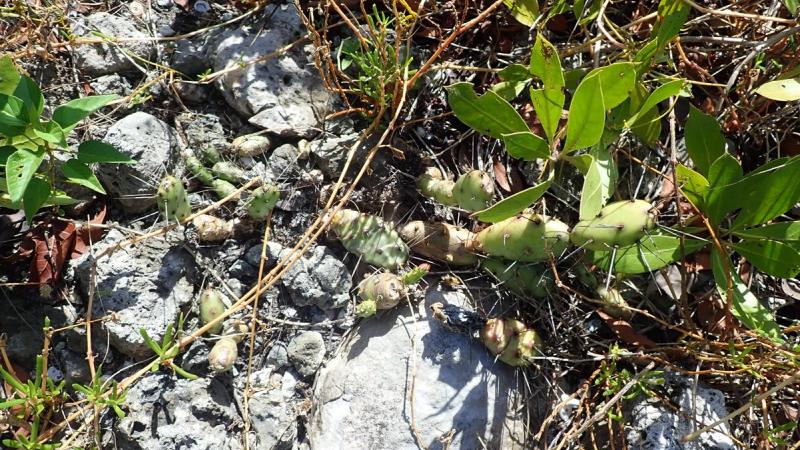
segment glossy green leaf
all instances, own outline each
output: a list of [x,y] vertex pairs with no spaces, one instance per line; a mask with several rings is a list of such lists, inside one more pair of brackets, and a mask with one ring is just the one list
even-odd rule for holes
[[656,31],[657,41],[659,47],[663,47],[667,43],[677,36],[683,26],[688,18],[691,7],[681,0],[660,0],[658,8],[658,27]]
[[519,22],[529,27],[534,24],[539,14],[539,9],[538,0],[504,0],[504,3],[510,10],[511,15]]
[[542,81],[543,89],[530,89],[531,101],[548,139],[552,143],[556,134],[565,101],[564,89],[565,81],[558,54],[556,48],[539,33],[531,54],[530,71]]
[[128,156],[120,152],[112,145],[96,140],[89,140],[79,144],[77,159],[84,163],[122,163],[129,164],[136,162]]
[[3,94],[0,94],[0,135],[7,137],[12,137],[20,135],[24,132],[28,124],[24,103],[15,97]]
[[35,214],[47,201],[50,196],[51,190],[50,183],[39,177],[33,177],[30,181],[22,198],[24,210],[28,223],[31,223]]
[[736,272],[726,272],[722,258],[728,258],[728,267],[732,267],[728,255],[722,255],[715,249],[711,254],[712,269],[719,294],[723,299],[727,299],[727,276],[730,276],[733,282],[733,296],[732,313],[747,327],[779,343],[783,342],[782,333],[772,314],[744,284]]
[[767,239],[787,242],[800,241],[800,221],[794,221],[792,222],[781,222],[760,227],[736,231],[732,233],[740,238],[753,240],[760,239]]
[[36,151],[32,151],[25,149],[18,149],[7,158],[6,165],[6,180],[9,196],[12,202],[17,202],[21,200],[30,182],[43,160],[46,152],[41,148]]
[[635,125],[640,121],[644,121],[644,114],[655,109],[657,112],[657,105],[662,102],[672,97],[679,95],[685,84],[683,80],[673,80],[663,84],[650,93],[645,100],[637,110],[626,122],[626,127],[631,127]]
[[592,76],[594,73],[599,79],[603,97],[604,106],[607,111],[619,105],[629,98],[631,93],[635,86],[636,77],[635,68],[635,64],[627,62],[622,62],[613,64],[593,70],[587,77]]
[[725,140],[719,123],[715,117],[703,113],[693,106],[690,106],[690,110],[685,128],[685,143],[687,152],[694,163],[697,171],[704,176],[708,174],[708,171],[712,163],[724,153],[725,149]]
[[10,56],[3,56],[0,60],[0,94],[11,95],[14,91],[20,80],[20,75]]
[[[616,256],[613,266],[613,271],[617,273],[635,274],[644,273],[659,269],[672,263],[680,261],[685,257],[697,251],[706,246],[707,242],[688,238],[684,238],[683,252],[681,252],[680,237],[657,234],[652,234],[644,237],[639,243],[617,249]],[[604,270],[609,270],[611,263],[612,252],[596,251],[589,253],[589,259]]]
[[773,100],[780,101],[793,101],[800,100],[800,77],[795,78],[784,79],[767,82],[756,89],[755,92],[760,95]]
[[800,253],[792,246],[783,242],[772,240],[760,239],[762,240],[747,240],[737,243],[732,244],[733,248],[750,262],[756,268],[769,275],[781,278],[794,278],[800,271]]
[[520,95],[524,90],[527,82],[523,81],[503,81],[493,85],[490,90],[498,95],[507,101],[511,101]]
[[60,125],[67,133],[71,130],[82,120],[99,109],[107,105],[118,97],[115,95],[101,95],[97,96],[92,96],[74,99],[58,107],[54,110],[52,119]]
[[502,221],[519,213],[529,207],[543,195],[552,183],[553,179],[552,174],[549,179],[535,186],[526,189],[504,199],[488,208],[473,214],[476,219],[488,223],[494,223]]
[[780,158],[763,165],[743,178],[739,182],[731,184],[720,195],[725,199],[727,207],[740,206],[741,210],[732,225],[732,229],[740,229],[764,223],[782,214],[790,209],[800,200],[800,156],[790,158]]
[[727,207],[724,200],[724,192],[727,187],[741,180],[743,176],[742,168],[736,159],[725,151],[711,166],[709,170],[708,177],[709,188],[706,194],[705,205],[704,211],[714,225],[718,225],[725,216]]
[[106,193],[104,189],[90,167],[76,159],[71,159],[60,166],[61,171],[69,182],[84,186],[102,194]]
[[59,124],[53,121],[48,121],[39,124],[34,127],[34,133],[40,138],[61,148],[67,148],[66,136]]
[[708,191],[709,183],[704,176],[696,172],[681,164],[676,167],[676,177],[680,190],[693,205],[702,211],[705,211],[705,197]]
[[36,123],[44,109],[44,98],[39,87],[35,81],[29,77],[22,75],[14,92],[13,96],[21,100],[25,106],[26,115],[28,123]]
[[550,153],[548,145],[545,140],[529,131],[524,131],[515,133],[505,134],[502,137],[506,147],[506,152],[514,158],[526,161],[532,161],[538,159],[544,159],[549,157]]
[[504,68],[500,70],[497,74],[502,81],[529,81],[531,78],[531,74],[528,67],[521,64],[515,64],[510,64]]
[[495,93],[490,91],[479,97],[475,93],[471,83],[462,82],[454,84],[446,88],[448,95],[448,102],[456,117],[462,122],[480,133],[499,139],[505,134],[515,133],[529,130],[528,126],[513,106]]
[[[644,111],[638,116],[640,120],[629,129],[644,143],[650,146],[654,145],[660,136],[661,132],[661,117],[657,107],[653,107]],[[631,97],[625,112],[625,116],[629,115],[631,111],[641,110],[648,94],[646,89],[642,83],[637,83],[634,90],[631,93]],[[620,118],[620,122],[625,123],[624,118]],[[625,128],[625,125],[619,125],[619,128]]]

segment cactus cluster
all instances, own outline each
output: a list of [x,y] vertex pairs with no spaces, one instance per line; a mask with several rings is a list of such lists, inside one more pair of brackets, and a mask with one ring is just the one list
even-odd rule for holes
[[398,268],[406,262],[410,250],[390,224],[375,216],[360,213],[354,210],[343,209],[334,214],[331,220],[331,228],[339,238],[346,249],[351,252],[361,256],[365,262],[388,269]]
[[496,258],[485,258],[482,263],[482,267],[494,277],[501,282],[502,286],[514,293],[522,297],[531,298],[546,298],[554,286],[554,282],[549,270],[540,265],[520,263],[521,262],[503,260]]
[[468,246],[474,236],[470,231],[462,227],[440,222],[411,221],[399,229],[399,234],[408,244],[413,251],[426,258],[454,266],[472,266],[477,263],[478,257]]
[[472,170],[462,175],[454,182],[445,178],[439,168],[429,167],[418,177],[417,184],[421,194],[447,206],[456,206],[469,211],[478,211],[486,208],[494,196],[494,183],[487,173],[479,170]]
[[652,204],[643,200],[626,200],[612,203],[602,208],[596,217],[589,220],[585,220],[576,224],[570,236],[571,241],[576,245],[595,251],[607,251],[614,247],[620,247],[632,244],[638,241],[650,230],[654,228],[656,222],[655,209]]
[[183,184],[180,179],[168,175],[163,178],[159,184],[156,196],[157,203],[159,208],[167,220],[184,221],[191,213],[191,209],[186,191]]
[[503,318],[492,318],[487,321],[480,333],[481,340],[491,353],[499,357],[501,361],[513,366],[526,366],[530,364],[542,345],[541,339],[536,332],[519,320]]

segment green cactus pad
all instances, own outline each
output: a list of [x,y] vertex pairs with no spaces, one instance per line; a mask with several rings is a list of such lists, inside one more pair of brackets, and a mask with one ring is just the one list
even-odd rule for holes
[[[225,310],[225,306],[222,300],[222,295],[217,289],[208,288],[201,293],[199,301],[199,306],[201,322],[205,325],[211,322],[223,314]],[[219,334],[223,328],[223,322],[220,321],[207,331],[211,334]]]
[[474,170],[464,174],[458,178],[453,187],[453,196],[459,207],[469,211],[479,211],[487,208],[494,195],[494,183],[487,173],[479,170]]
[[404,239],[413,251],[427,258],[454,266],[474,266],[478,261],[478,257],[468,246],[474,236],[470,231],[464,228],[440,222],[411,221],[398,230],[400,235]]
[[205,167],[203,165],[199,159],[192,155],[190,155],[185,157],[186,166],[189,171],[193,176],[197,180],[204,185],[209,185],[213,182],[214,177],[210,171]]
[[445,180],[440,170],[434,167],[429,167],[417,178],[417,185],[421,194],[442,204],[449,206],[455,206],[458,204],[453,195],[454,182],[450,180]]
[[392,269],[399,267],[405,263],[408,257],[409,249],[393,228],[378,217],[357,212],[353,210],[343,209],[336,213],[331,222],[331,227],[340,239],[347,250],[360,256],[368,263],[385,268]]
[[356,313],[359,317],[366,318],[374,316],[377,312],[377,303],[372,300],[367,301],[360,302],[356,307]]
[[632,311],[628,308],[628,304],[617,289],[613,288],[606,289],[603,287],[600,287],[595,290],[603,304],[602,309],[609,315],[618,319],[629,320],[632,316]]
[[156,196],[157,203],[159,208],[167,220],[174,220],[181,221],[187,218],[191,213],[191,208],[189,204],[187,194],[182,182],[177,178],[173,176],[165,176],[161,181],[158,188]]
[[502,260],[497,258],[486,258],[482,263],[482,267],[500,281],[502,286],[520,296],[530,298],[546,298],[553,288],[554,282],[549,270],[542,266]]
[[232,162],[228,161],[221,161],[214,164],[211,170],[213,174],[219,178],[232,183],[244,183],[248,179],[245,171]]
[[230,369],[236,361],[238,354],[237,342],[233,338],[227,337],[223,337],[214,345],[208,355],[209,365],[214,372],[224,372]]
[[250,217],[257,221],[261,221],[265,220],[269,214],[274,208],[280,198],[280,192],[277,186],[273,184],[267,184],[259,187],[253,191],[252,191],[250,199],[247,205],[247,211]]
[[541,340],[535,330],[527,329],[512,337],[505,349],[500,355],[500,360],[512,366],[519,367],[523,367],[529,365],[537,354],[541,345]]
[[656,221],[654,207],[648,202],[641,200],[626,200],[612,203],[603,208],[594,219],[582,221],[576,224],[570,236],[571,241],[576,245],[595,251],[607,251],[616,246],[620,247],[633,244],[640,240],[648,231],[654,228]]
[[[224,198],[234,193],[237,189],[234,185],[227,181],[222,179],[215,179],[209,184],[219,198]],[[233,201],[238,201],[239,197],[238,195],[230,199]]]
[[407,292],[406,286],[397,275],[389,272],[382,272],[370,276],[362,281],[358,287],[358,295],[364,301],[375,301],[376,309],[381,310],[391,309],[397,305]]
[[491,225],[477,234],[471,246],[476,250],[491,256],[496,256],[515,261],[528,262],[535,262],[548,260],[551,254],[556,258],[566,249],[569,243],[569,228],[565,223],[547,216],[535,214],[521,214]]
[[199,153],[201,158],[205,163],[210,164],[214,164],[221,161],[221,157],[219,152],[216,148],[209,146],[202,148]]

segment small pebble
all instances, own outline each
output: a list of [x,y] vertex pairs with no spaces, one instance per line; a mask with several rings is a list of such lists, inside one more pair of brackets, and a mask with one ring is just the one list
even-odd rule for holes
[[210,6],[206,1],[202,0],[197,0],[194,5],[194,11],[198,14],[204,14],[210,11]]

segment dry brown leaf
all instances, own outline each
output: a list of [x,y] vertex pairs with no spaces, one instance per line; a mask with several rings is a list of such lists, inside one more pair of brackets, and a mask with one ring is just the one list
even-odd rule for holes
[[92,225],[98,225],[104,223],[105,218],[107,211],[106,205],[103,204],[97,214],[85,224],[78,228],[76,232],[74,246],[71,253],[71,259],[78,258],[86,252],[92,244],[97,243],[102,237],[104,232],[104,228]]
[[493,171],[496,183],[506,192],[511,192],[511,186],[510,186],[505,165],[499,159],[495,159],[493,165]]
[[625,320],[617,319],[598,309],[596,312],[606,323],[613,332],[622,340],[627,343],[637,347],[650,348],[655,347],[656,343],[644,336],[640,334]]

